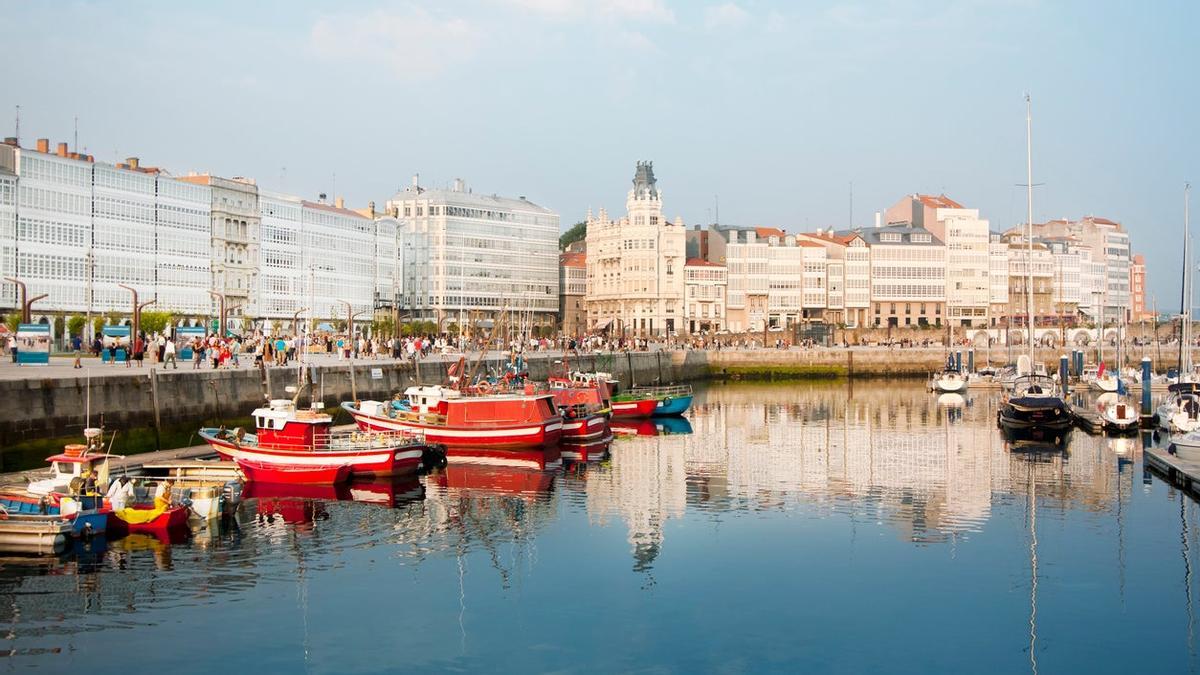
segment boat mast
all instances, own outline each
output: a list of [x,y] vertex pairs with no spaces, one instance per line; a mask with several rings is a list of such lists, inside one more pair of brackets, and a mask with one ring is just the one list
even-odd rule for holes
[[1183,273],[1181,293],[1181,321],[1179,359],[1179,376],[1181,383],[1185,369],[1185,349],[1190,356],[1190,350],[1185,347],[1189,339],[1190,309],[1189,305],[1190,297],[1190,247],[1189,202],[1190,183],[1185,183],[1185,210],[1183,262]]
[[1027,257],[1026,261],[1027,281],[1026,291],[1027,299],[1027,346],[1031,369],[1033,369],[1034,357],[1034,312],[1032,263],[1033,265],[1033,246],[1032,242],[1033,232],[1032,221],[1033,217],[1032,200],[1032,191],[1033,185],[1032,176],[1031,123],[1031,97],[1027,92],[1025,98],[1027,106],[1027,185]]

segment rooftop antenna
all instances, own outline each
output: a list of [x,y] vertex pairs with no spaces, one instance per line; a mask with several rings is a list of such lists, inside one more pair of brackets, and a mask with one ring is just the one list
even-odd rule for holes
[[20,145],[20,106],[18,103],[15,107],[16,111],[15,124],[15,135],[17,142],[18,148]]
[[719,225],[719,195],[714,195],[714,224]]
[[850,181],[849,186],[849,226],[852,230],[853,226],[853,181]]
[[79,149],[78,144],[78,115],[74,115],[74,129],[73,144],[72,148],[74,152],[78,152]]

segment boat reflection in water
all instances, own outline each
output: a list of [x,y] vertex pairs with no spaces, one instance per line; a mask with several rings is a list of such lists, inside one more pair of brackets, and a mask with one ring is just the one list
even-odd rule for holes
[[601,461],[608,458],[612,442],[614,438],[612,433],[602,438],[587,443],[573,444],[560,444],[560,451],[564,461],[582,462]]
[[610,421],[610,427],[615,435],[628,436],[684,435],[694,433],[691,423],[686,417],[663,417],[659,418],[616,418]]

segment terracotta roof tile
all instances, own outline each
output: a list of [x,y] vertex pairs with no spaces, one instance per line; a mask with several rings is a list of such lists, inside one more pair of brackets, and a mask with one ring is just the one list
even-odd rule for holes
[[926,206],[933,208],[961,209],[965,207],[943,194],[936,196],[919,194],[915,196]]
[[774,236],[781,238],[785,237],[786,233],[782,230],[777,228],[761,227],[756,227],[755,230],[757,236],[761,238],[767,238]]
[[560,256],[560,265],[566,267],[586,267],[586,254],[582,253],[562,253]]

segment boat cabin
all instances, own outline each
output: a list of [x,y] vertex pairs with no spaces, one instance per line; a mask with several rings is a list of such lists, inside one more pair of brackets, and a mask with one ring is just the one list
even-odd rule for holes
[[412,411],[421,414],[429,413],[446,414],[445,400],[462,399],[462,394],[459,390],[437,385],[432,386],[415,386],[407,388],[404,393],[407,398]]
[[76,478],[82,479],[89,474],[98,478],[107,472],[108,454],[87,452],[84,445],[67,445],[63,453],[47,457],[51,470],[51,477],[44,479],[31,481],[26,488],[31,494],[44,495],[55,493],[68,493],[71,481]]
[[269,402],[267,407],[256,409],[253,413],[257,434],[257,439],[260,444],[270,444],[299,447],[314,447],[319,435],[327,436],[332,426],[332,416],[317,410],[297,410],[293,401],[286,399],[274,399]]

